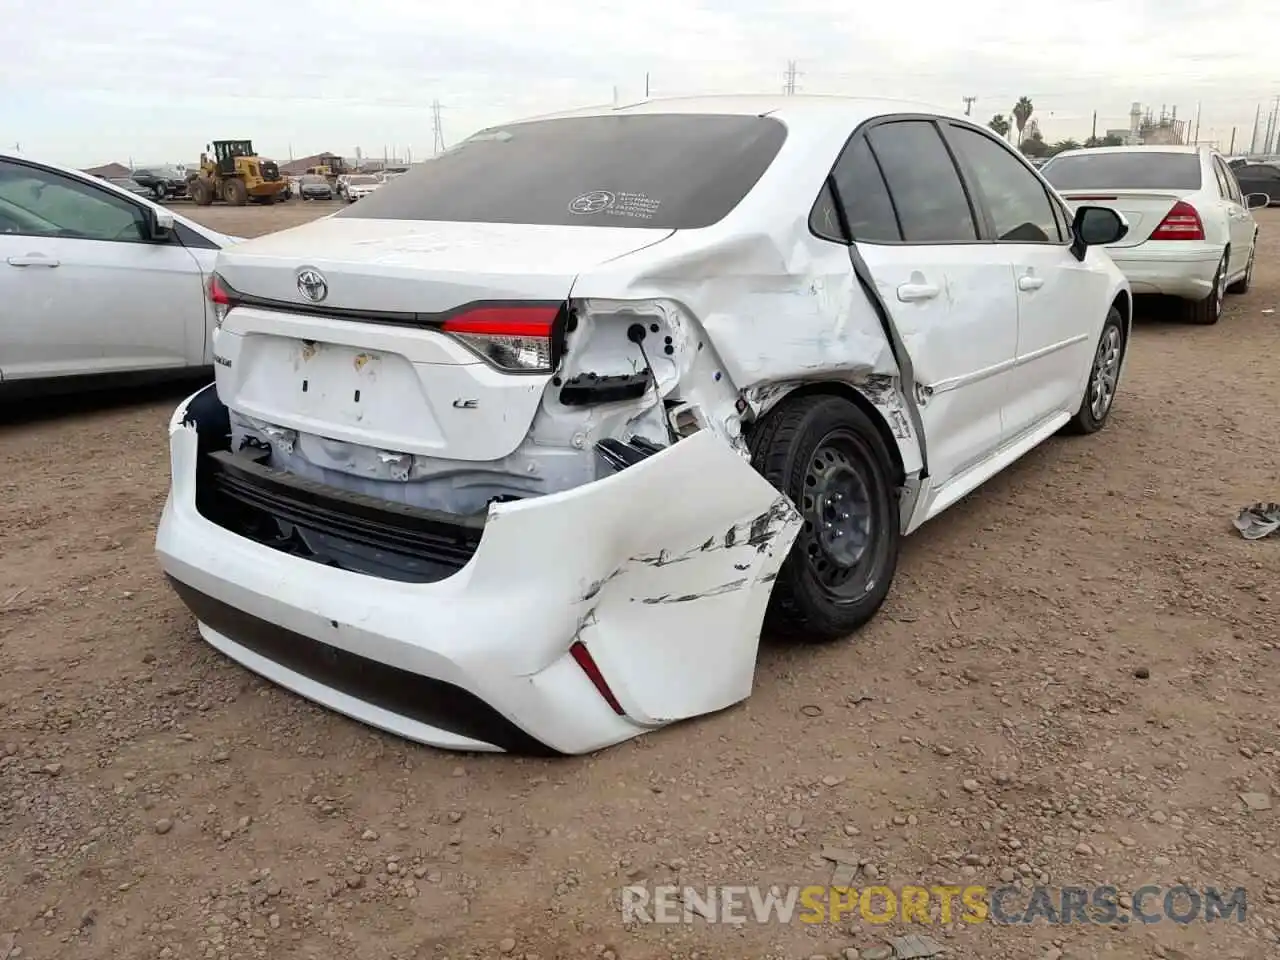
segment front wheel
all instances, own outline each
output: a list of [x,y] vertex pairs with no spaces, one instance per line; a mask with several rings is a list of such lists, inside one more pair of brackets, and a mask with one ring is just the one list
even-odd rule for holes
[[1096,348],[1083,398],[1077,411],[1067,426],[1067,432],[1083,435],[1095,433],[1105,425],[1111,411],[1118,385],[1126,344],[1124,325],[1119,309],[1113,305],[1109,311]]
[[776,488],[788,496],[802,514],[803,526],[780,570],[770,601],[766,622],[772,628],[808,641],[823,642],[843,638],[869,620],[883,603],[896,569],[900,537],[898,500],[892,460],[879,431],[863,411],[847,399],[829,395],[809,395],[783,401],[757,425],[750,439],[753,466]]

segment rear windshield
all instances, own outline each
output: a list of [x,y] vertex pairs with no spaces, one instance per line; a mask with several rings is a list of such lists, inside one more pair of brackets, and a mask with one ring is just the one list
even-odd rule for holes
[[1199,155],[1187,153],[1166,153],[1150,151],[1085,154],[1056,157],[1041,169],[1042,174],[1057,190],[1096,189],[1153,189],[1196,190],[1201,188],[1201,163]]
[[528,122],[488,129],[393,181],[337,216],[354,218],[687,229],[706,227],[722,219],[749,193],[779,151],[786,136],[785,126],[775,120],[756,116],[669,114],[582,117]]

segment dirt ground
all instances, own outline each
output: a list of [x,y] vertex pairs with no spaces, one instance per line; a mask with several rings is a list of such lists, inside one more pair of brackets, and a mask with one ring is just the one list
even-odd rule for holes
[[[153,531],[167,488],[166,421],[185,388],[11,410],[0,438],[0,958],[192,958],[731,958],[875,957],[908,927],[848,916],[835,923],[622,925],[618,890],[626,884],[829,884],[833,865],[819,855],[825,843],[864,863],[856,885],[1027,884],[1247,888],[1246,922],[1068,925],[937,922],[917,928],[960,958],[1273,958],[1280,954],[1280,540],[1243,541],[1229,522],[1243,504],[1280,498],[1276,439],[1280,392],[1280,214],[1265,210],[1255,286],[1212,328],[1149,318],[1139,321],[1112,423],[1095,438],[1055,438],[905,542],[897,581],[883,613],[851,642],[818,648],[766,643],[751,700],[718,716],[674,727],[588,758],[551,761],[445,754],[366,729],[261,681],[205,646],[153,561]],[[300,221],[324,208],[298,202],[269,209],[208,208],[197,215],[220,230],[249,235]],[[1240,793],[1270,795],[1271,810],[1248,810]]]

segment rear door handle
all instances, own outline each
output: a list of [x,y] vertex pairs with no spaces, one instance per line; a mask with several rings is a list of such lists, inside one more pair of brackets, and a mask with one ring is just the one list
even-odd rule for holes
[[1039,277],[1024,275],[1018,279],[1018,286],[1020,290],[1027,291],[1033,291],[1042,288],[1044,284],[1044,279]]
[[18,267],[36,266],[53,268],[59,266],[59,261],[55,259],[39,254],[29,254],[24,256],[12,256],[7,259],[8,264]]
[[897,298],[902,302],[915,302],[931,300],[941,292],[937,286],[925,283],[907,283],[897,286]]

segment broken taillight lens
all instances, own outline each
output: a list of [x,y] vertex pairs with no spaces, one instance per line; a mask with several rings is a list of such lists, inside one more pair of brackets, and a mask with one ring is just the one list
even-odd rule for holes
[[221,328],[227,314],[233,303],[232,299],[225,284],[216,273],[211,275],[208,285],[208,298],[213,306],[215,323],[216,327]]
[[495,367],[508,372],[549,372],[554,368],[553,339],[555,322],[560,310],[559,305],[503,305],[472,309],[444,321],[443,330],[465,344]]

